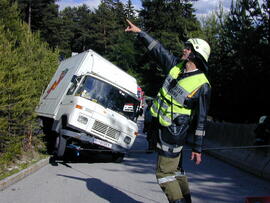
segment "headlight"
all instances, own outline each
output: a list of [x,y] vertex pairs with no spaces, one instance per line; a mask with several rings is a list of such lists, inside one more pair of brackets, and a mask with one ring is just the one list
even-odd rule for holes
[[127,144],[130,144],[131,140],[131,138],[127,136],[124,138],[124,142]]
[[77,120],[79,122],[85,125],[87,124],[88,120],[88,118],[84,116],[80,115],[79,116]]

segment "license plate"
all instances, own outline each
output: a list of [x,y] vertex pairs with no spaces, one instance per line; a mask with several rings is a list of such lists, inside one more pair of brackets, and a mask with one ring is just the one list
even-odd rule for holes
[[94,139],[94,143],[104,147],[111,148],[112,148],[112,144],[109,143],[98,139]]

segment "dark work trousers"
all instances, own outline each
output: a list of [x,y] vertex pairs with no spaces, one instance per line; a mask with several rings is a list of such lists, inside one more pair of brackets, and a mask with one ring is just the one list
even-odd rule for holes
[[[161,188],[166,195],[169,201],[172,202],[178,200],[185,199],[188,195],[190,199],[190,191],[189,186],[188,179],[183,170],[182,163],[182,151],[175,156],[170,156],[170,154],[166,152],[164,152],[160,149],[158,149],[158,156],[156,172],[156,177],[159,184]],[[179,135],[185,137],[186,133],[187,127],[184,127],[179,133]],[[165,133],[167,132],[167,139],[169,139],[169,135],[170,136],[168,131],[165,132],[163,130],[162,134],[164,135],[160,136],[166,138]],[[163,128],[157,125],[156,128],[153,129],[158,129]],[[191,202],[191,199],[190,201],[187,202]]]
[[184,174],[178,169],[179,161],[181,155],[175,158],[171,158],[159,155],[158,157],[156,175],[159,184],[162,189],[166,195],[169,201],[173,201],[183,199],[185,195],[190,195],[189,185],[188,184],[188,180],[185,174]]

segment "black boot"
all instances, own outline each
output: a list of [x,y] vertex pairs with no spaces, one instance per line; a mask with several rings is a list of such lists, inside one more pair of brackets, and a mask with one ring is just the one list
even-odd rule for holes
[[186,203],[192,203],[191,199],[191,195],[189,194],[185,194],[187,195],[183,195]]

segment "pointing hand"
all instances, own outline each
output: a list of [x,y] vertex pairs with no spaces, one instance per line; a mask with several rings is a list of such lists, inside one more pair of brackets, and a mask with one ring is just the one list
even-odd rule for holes
[[129,25],[125,30],[125,32],[133,32],[138,33],[136,32],[141,32],[141,29],[132,23],[127,19],[125,20],[127,21]]

